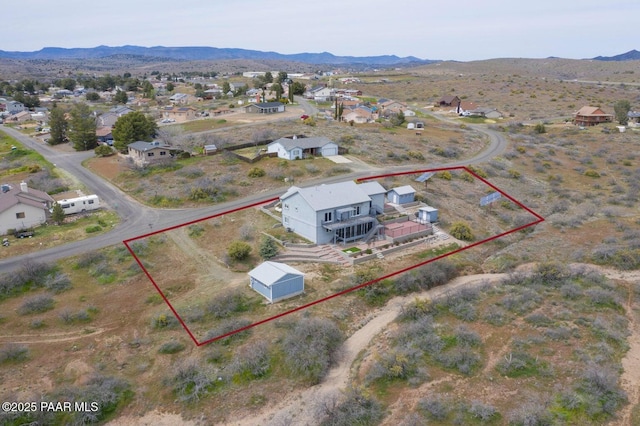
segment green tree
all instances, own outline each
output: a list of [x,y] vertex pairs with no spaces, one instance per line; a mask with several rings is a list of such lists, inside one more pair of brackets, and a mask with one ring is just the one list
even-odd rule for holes
[[287,80],[288,80],[288,75],[286,72],[282,71],[280,71],[277,76],[276,81],[276,82],[281,84]]
[[264,260],[268,260],[274,257],[278,254],[278,248],[275,242],[272,238],[264,236],[262,240],[259,249],[259,254]]
[[542,123],[537,123],[534,128],[534,131],[539,134],[547,133],[546,132],[546,128],[544,124]]
[[151,141],[155,135],[158,129],[154,120],[139,111],[134,111],[118,118],[113,127],[112,132],[114,139],[114,146],[121,151],[125,151],[127,146],[132,142],[141,141]]
[[296,95],[303,95],[306,89],[306,86],[302,83],[296,81],[291,84],[290,88],[295,96]]
[[469,225],[463,222],[456,222],[451,225],[450,233],[454,238],[465,241],[472,241],[474,238],[474,236]]
[[68,138],[73,144],[74,149],[78,151],[94,149],[97,145],[96,128],[96,121],[94,116],[88,105],[81,103],[76,103],[70,112],[70,117],[68,131]]
[[118,90],[113,98],[115,103],[120,104],[126,104],[128,101],[128,96],[126,92],[124,91]]
[[153,86],[148,80],[144,80],[142,84],[143,97],[145,98],[152,99],[154,96],[155,92]]
[[100,95],[96,92],[90,92],[86,93],[85,97],[87,101],[98,101],[101,99]]
[[274,79],[272,73],[269,71],[267,71],[264,76],[264,82],[267,83],[273,83]]
[[65,117],[65,112],[61,108],[54,105],[50,113],[49,119],[50,133],[50,137],[48,143],[51,145],[56,145],[65,142],[67,138],[68,123]]
[[230,85],[228,81],[224,81],[222,87],[222,94],[225,95],[230,91],[231,91],[231,89]]
[[109,146],[105,144],[103,144],[98,146],[94,149],[96,156],[100,157],[104,157],[112,155],[114,153],[113,149]]
[[619,100],[614,105],[614,109],[616,120],[622,125],[626,125],[628,122],[628,113],[631,109],[630,101],[626,100]]
[[404,111],[399,111],[399,112],[391,117],[391,123],[395,126],[401,126],[405,121],[405,116],[403,112]]
[[175,91],[175,85],[171,82],[170,82],[166,84],[166,90],[169,92],[173,92],[174,89]]
[[58,225],[62,224],[64,220],[65,216],[65,215],[64,211],[62,207],[59,203],[54,203],[52,211],[52,215],[51,217],[54,222]]
[[227,253],[231,259],[239,261],[246,259],[249,255],[252,249],[250,245],[242,241],[234,241],[228,246]]
[[280,100],[284,91],[284,90],[281,84],[277,83],[275,83],[271,86],[271,90],[275,92],[277,101],[278,100]]

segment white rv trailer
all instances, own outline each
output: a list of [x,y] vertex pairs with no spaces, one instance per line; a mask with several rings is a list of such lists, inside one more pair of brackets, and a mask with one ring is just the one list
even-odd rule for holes
[[59,203],[63,209],[65,214],[81,213],[93,210],[100,208],[100,201],[97,195],[93,194],[93,195],[82,196],[77,198],[65,199],[58,201],[58,205]]

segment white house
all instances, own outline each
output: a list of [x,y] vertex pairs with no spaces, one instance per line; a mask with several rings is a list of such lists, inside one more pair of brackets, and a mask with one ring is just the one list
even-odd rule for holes
[[274,141],[267,145],[267,153],[277,153],[278,157],[290,160],[301,159],[310,156],[329,156],[338,155],[338,145],[329,139],[324,137],[297,138],[294,134],[294,138],[281,138]]
[[305,188],[301,188],[293,186],[280,198],[282,206],[282,223],[285,228],[315,243],[320,244],[354,241],[360,239],[370,239],[377,235],[382,228],[375,216],[383,212],[385,188],[375,181],[359,185],[352,181],[334,183]]
[[16,101],[10,101],[6,103],[6,111],[10,114],[16,114],[25,110],[25,107],[23,103]]
[[44,192],[29,188],[25,182],[21,182],[19,188],[15,188],[10,185],[6,184],[1,185],[0,200],[0,235],[5,235],[10,229],[21,230],[31,228],[42,224],[46,222],[49,210],[52,206],[54,202],[53,198]]
[[250,287],[254,290],[262,295],[271,303],[272,303],[304,293],[304,274],[286,264],[272,261],[266,261],[253,269],[248,273],[250,278]]

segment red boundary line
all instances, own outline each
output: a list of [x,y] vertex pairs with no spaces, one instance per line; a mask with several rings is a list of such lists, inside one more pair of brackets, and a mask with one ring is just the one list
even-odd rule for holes
[[374,176],[356,179],[360,182],[396,176],[415,174],[429,172],[435,172],[455,170],[464,170],[514,203],[538,219],[513,229],[430,259],[377,278],[362,284],[346,289],[334,294],[287,311],[267,318],[219,336],[202,341],[197,339],[149,273],[131,247],[130,243],[140,239],[214,218],[278,200],[278,197],[263,200],[227,211],[149,233],[123,241],[129,251],[180,323],[196,346],[202,346],[293,313],[362,288],[449,256],[516,232],[544,221],[543,217],[495,186],[466,166],[456,166],[443,168],[418,170]]

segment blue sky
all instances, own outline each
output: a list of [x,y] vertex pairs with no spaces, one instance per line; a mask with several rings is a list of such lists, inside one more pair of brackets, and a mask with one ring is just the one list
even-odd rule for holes
[[637,26],[640,21],[640,2],[636,0],[542,0],[531,1],[475,0],[398,2],[383,0],[276,0],[177,1],[153,0],[148,2],[116,0],[89,2],[85,0],[24,0],[2,10],[0,49],[8,51],[32,51],[47,47],[82,47],[134,45],[147,46],[205,46],[273,51],[286,54],[325,51],[338,55],[362,56],[391,54],[423,58],[466,61],[505,57],[543,58],[551,56],[578,59],[601,55],[609,56],[640,48]]

